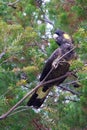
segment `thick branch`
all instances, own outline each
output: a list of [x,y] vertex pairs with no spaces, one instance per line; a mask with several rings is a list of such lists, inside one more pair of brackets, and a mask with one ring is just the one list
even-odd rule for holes
[[[68,72],[64,75],[54,79],[44,82],[45,80],[49,75],[53,69],[55,69],[53,66],[52,69],[50,71],[43,80],[42,83],[41,81],[39,85],[38,85],[24,96],[20,101],[16,104],[6,113],[1,116],[0,119],[1,120],[7,117],[10,113],[14,111],[15,109],[16,108],[29,96],[40,87],[43,85],[45,85],[49,83],[51,83],[55,81],[57,81],[63,78],[68,76],[68,74],[69,76],[71,72]],[[64,54],[64,55],[57,59],[57,63],[66,55],[70,53],[71,51],[75,49],[75,47],[73,48],[69,51]]]
[[5,119],[3,118],[9,117],[7,116],[15,110],[15,108],[16,108],[28,97],[35,91],[40,87],[43,85],[45,85],[49,83],[51,83],[55,81],[57,81],[63,78],[68,76],[71,72],[69,73],[69,72],[64,75],[58,78],[54,79],[44,82],[40,82],[40,84],[39,84],[33,89],[29,92],[18,102],[16,103],[18,104],[16,104],[6,113],[1,116],[0,115],[0,120]]
[[32,94],[35,90],[41,86],[41,84],[38,85],[33,89],[29,92],[18,102],[16,103],[18,104],[16,104],[6,113],[1,116],[0,115],[0,120],[1,120],[7,117],[11,112],[15,110],[15,108],[17,108],[28,96]]

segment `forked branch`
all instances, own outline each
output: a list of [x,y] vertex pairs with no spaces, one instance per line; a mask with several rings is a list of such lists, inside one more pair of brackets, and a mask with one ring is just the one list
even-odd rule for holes
[[[43,81],[39,83],[36,87],[29,92],[18,102],[6,113],[1,116],[0,115],[0,120],[5,119],[7,117],[9,117],[7,116],[15,110],[15,108],[16,108],[28,97],[40,87],[43,85],[45,85],[49,83],[53,83],[52,82],[60,80],[68,76],[68,74],[69,76],[71,72],[68,72],[64,75],[59,77],[45,82],[45,80],[49,75],[53,69],[56,69],[52,67],[52,69],[50,71],[43,80]],[[69,51],[59,58],[57,61],[58,62],[66,55],[72,51],[74,48],[75,50],[75,47]]]
[[8,115],[14,111],[22,102],[34,92],[40,87],[43,85],[45,85],[49,83],[51,83],[55,81],[57,81],[63,78],[68,76],[68,74],[69,76],[71,72],[67,72],[66,74],[58,78],[53,79],[45,82],[41,82],[33,89],[29,92],[18,102],[7,112],[1,116],[0,115],[0,120],[5,119],[7,116],[8,118]]

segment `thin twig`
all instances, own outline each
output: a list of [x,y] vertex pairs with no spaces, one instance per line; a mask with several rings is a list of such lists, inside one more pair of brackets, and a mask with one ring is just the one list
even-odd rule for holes
[[13,6],[14,5],[20,1],[22,0],[17,0],[13,2],[5,2],[1,1],[1,3],[6,5],[9,6]]
[[41,11],[43,14],[43,19],[42,20],[46,22],[47,23],[48,23],[54,27],[54,25],[50,19],[48,19],[48,18],[44,12],[42,7],[41,6],[39,7]]
[[20,106],[14,109],[14,111],[16,111],[22,109],[29,107],[27,106]]
[[11,3],[10,1],[8,4],[8,6],[10,6],[14,5],[20,1],[22,0],[16,0],[16,1]]
[[31,109],[27,106],[24,107],[23,105],[23,108],[21,110],[13,111],[14,112],[10,114],[7,116],[11,116],[20,112],[21,112]]
[[51,24],[53,27],[54,25],[45,15],[43,20],[47,23]]
[[16,5],[15,7],[16,3],[17,3],[21,1],[22,0],[17,0],[13,2],[5,2],[1,1],[1,3],[11,7],[15,9],[16,9]]
[[11,91],[12,90],[8,90],[5,92],[1,95],[0,94],[0,98],[5,96],[5,95]]
[[[59,57],[56,59],[57,63],[58,66],[59,61],[72,51],[76,48],[74,46],[72,49],[67,52],[62,56],[59,58]],[[52,66],[51,70],[49,72],[42,81],[43,83],[45,80],[53,70],[54,69],[56,69]],[[54,79],[53,78],[53,80],[54,80]]]
[[58,64],[58,60],[59,61],[72,51],[77,47],[74,47],[68,51],[63,55],[59,58],[59,56],[56,60]]
[[5,51],[3,51],[0,55],[0,59],[5,55]]
[[57,86],[64,90],[68,91],[73,94],[76,95],[80,95],[80,93],[76,92],[71,89],[67,87],[65,87],[61,85]]
[[70,85],[77,82],[85,80],[87,80],[87,76],[86,78],[80,79],[75,80],[67,83],[63,83],[62,85]]
[[78,100],[67,98],[65,98],[65,102],[67,100],[74,102],[77,102]]

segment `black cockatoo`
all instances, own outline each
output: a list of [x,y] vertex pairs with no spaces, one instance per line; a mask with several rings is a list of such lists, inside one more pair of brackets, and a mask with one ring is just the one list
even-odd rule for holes
[[[53,38],[54,38],[56,42],[59,46],[52,54],[48,59],[42,72],[40,79],[40,81],[43,81],[44,80],[44,82],[47,81],[52,80],[56,78],[58,78],[66,74],[69,70],[70,65],[69,62],[70,61],[75,57],[75,53],[73,49],[73,47],[74,47],[72,38],[66,33],[60,30],[57,30],[53,36]],[[52,83],[48,83],[47,85],[42,86],[35,91],[30,98],[27,104],[29,106],[33,106],[33,107],[38,109],[43,103],[46,98],[46,97],[51,89],[54,85],[58,85],[57,86],[61,84],[67,77],[65,77],[61,78],[61,79],[57,81],[53,81]],[[72,51],[63,57],[61,59],[60,57],[64,55],[65,54],[69,51],[71,50],[72,50]],[[52,70],[52,71],[49,70],[53,69]],[[60,60],[58,59],[60,58]],[[45,78],[45,81],[44,79]]]

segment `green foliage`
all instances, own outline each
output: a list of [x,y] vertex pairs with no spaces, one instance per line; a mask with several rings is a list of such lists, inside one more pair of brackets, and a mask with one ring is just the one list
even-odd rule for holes
[[58,45],[54,43],[56,42],[52,39],[50,39],[50,45],[46,48],[47,54],[49,57],[52,53],[58,46]]
[[[40,127],[48,128],[53,130],[57,130],[84,129],[87,127],[87,79],[86,81],[87,75],[87,14],[87,2],[84,0],[73,0],[75,1],[67,0],[60,0],[62,1],[55,0],[51,0],[45,3],[44,1],[41,5],[38,5],[37,1],[27,0],[24,1],[22,0],[13,5],[13,6],[8,4],[8,0],[1,0],[0,3],[0,115],[1,115],[10,109],[14,105],[29,91],[35,86],[38,81],[38,76],[41,72],[45,61],[58,46],[54,41],[52,37],[50,39],[46,33],[50,31],[50,37],[54,33],[55,29],[59,28],[64,30],[68,32],[73,38],[75,42],[76,49],[75,50],[77,54],[77,60],[72,61],[70,69],[76,71],[81,83],[81,87],[73,90],[79,92],[81,96],[75,96],[69,92],[52,89],[52,96],[48,96],[48,100],[44,104],[45,107],[42,108],[40,112],[37,113],[31,109],[19,113],[9,117],[5,120],[0,121],[0,130],[33,130],[37,129],[37,125],[42,126]],[[47,25],[44,19],[44,15],[54,23],[52,30],[50,26],[48,31],[47,29]],[[38,121],[34,122],[35,118],[38,117]],[[22,105],[26,105],[26,101],[24,101]],[[40,6],[43,10],[43,11],[38,7]],[[15,2],[14,0],[9,2]]]

